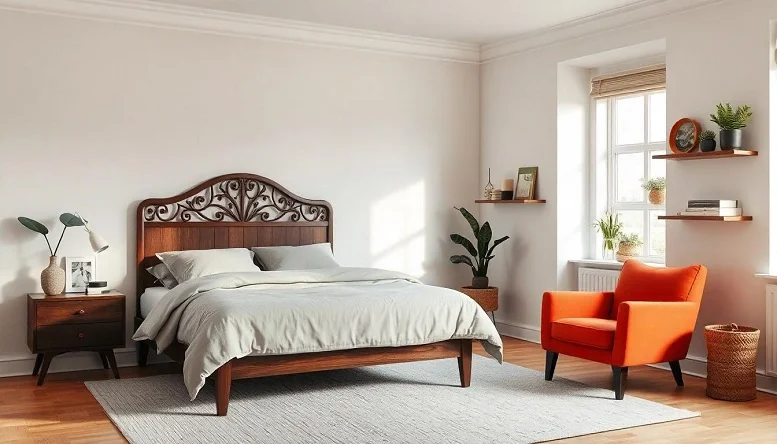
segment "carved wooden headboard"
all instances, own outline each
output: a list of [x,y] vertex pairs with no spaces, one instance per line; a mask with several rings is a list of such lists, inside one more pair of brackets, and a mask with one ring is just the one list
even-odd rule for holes
[[145,269],[160,262],[154,254],[166,251],[251,247],[258,246],[298,246],[333,241],[332,206],[326,201],[301,198],[271,180],[261,176],[244,173],[237,173],[212,178],[179,195],[167,198],[154,198],[145,200],[139,204],[137,212],[137,309],[139,314],[140,296],[145,289],[155,285],[155,279]]

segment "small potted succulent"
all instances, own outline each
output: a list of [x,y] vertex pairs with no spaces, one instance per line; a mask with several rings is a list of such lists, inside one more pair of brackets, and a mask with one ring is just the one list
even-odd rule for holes
[[618,250],[615,256],[618,262],[624,262],[629,259],[640,256],[641,250],[643,243],[637,234],[633,233],[629,234],[620,234],[618,241]]
[[615,252],[617,243],[619,239],[623,225],[619,218],[619,214],[608,211],[600,219],[596,220],[594,225],[598,231],[603,235],[602,256],[603,259],[612,259],[611,255]]
[[737,149],[742,147],[742,128],[747,127],[747,121],[752,117],[752,113],[748,105],[739,106],[735,111],[730,104],[726,103],[725,105],[721,104],[717,104],[717,113],[710,115],[710,120],[719,126],[720,130],[720,146],[722,150],[728,150]]
[[665,177],[659,177],[643,181],[642,188],[649,192],[648,199],[651,204],[658,205],[664,204],[666,196],[666,181]]
[[715,151],[716,147],[716,135],[714,131],[709,130],[701,131],[700,138],[700,151],[705,152],[710,152]]

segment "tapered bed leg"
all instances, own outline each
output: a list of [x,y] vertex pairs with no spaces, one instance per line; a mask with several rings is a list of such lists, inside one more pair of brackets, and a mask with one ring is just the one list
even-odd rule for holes
[[624,397],[625,388],[628,372],[628,367],[622,367],[612,366],[613,378],[613,384],[615,395],[616,400],[622,400]]
[[545,381],[550,381],[553,379],[554,373],[558,358],[558,353],[550,351],[546,351],[545,376]]
[[464,388],[470,387],[471,377],[472,351],[472,340],[461,340],[461,353],[458,358],[458,362],[461,386]]
[[673,375],[677,385],[681,387],[685,385],[684,384],[681,370],[679,361],[670,361],[669,364],[671,368]]
[[230,361],[222,365],[216,372],[216,394],[217,416],[226,416],[228,408],[229,402],[232,379],[232,362]]
[[137,351],[138,367],[145,367],[147,363],[147,360],[149,352],[149,341],[138,341],[137,344]]

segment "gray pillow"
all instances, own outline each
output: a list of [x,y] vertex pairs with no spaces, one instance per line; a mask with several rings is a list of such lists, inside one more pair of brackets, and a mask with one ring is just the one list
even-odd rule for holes
[[163,262],[152,267],[145,269],[152,275],[167,289],[171,289],[178,285],[178,282],[172,274],[169,269]]
[[156,255],[169,269],[175,279],[180,283],[199,277],[228,272],[256,272],[261,270],[254,263],[253,259],[254,253],[246,248],[194,250],[156,253]]
[[312,269],[333,268],[340,267],[333,255],[330,242],[310,245],[294,247],[289,246],[267,247],[254,247],[252,248],[264,270],[271,271]]

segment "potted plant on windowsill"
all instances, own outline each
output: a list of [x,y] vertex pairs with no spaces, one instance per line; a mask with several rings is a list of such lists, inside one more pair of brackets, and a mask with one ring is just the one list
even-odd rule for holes
[[623,224],[620,220],[618,214],[608,211],[601,217],[597,220],[594,225],[599,233],[601,233],[603,237],[602,252],[602,259],[612,259],[615,251],[619,236],[621,235]]
[[747,127],[747,122],[752,116],[749,105],[739,106],[735,111],[730,104],[726,102],[726,105],[718,104],[716,114],[710,114],[710,120],[719,126],[720,130],[720,144],[721,150],[728,150],[737,149],[742,147],[742,128]]
[[627,260],[640,256],[640,247],[644,244],[637,234],[633,233],[628,235],[620,234],[618,241],[618,250],[615,256],[618,262],[624,262]]
[[658,205],[664,204],[666,195],[666,181],[665,177],[659,177],[643,181],[642,188],[649,192],[648,199],[651,204]]

